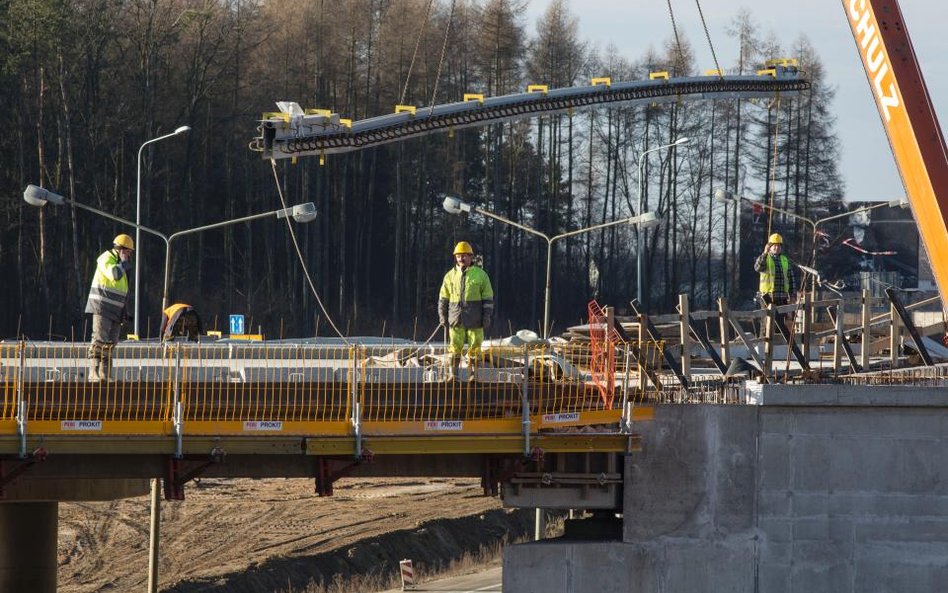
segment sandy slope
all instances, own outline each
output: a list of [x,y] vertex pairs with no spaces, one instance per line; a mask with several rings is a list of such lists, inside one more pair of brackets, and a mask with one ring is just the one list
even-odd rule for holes
[[[431,480],[382,478],[374,479],[344,479],[336,483],[334,497],[322,498],[315,495],[312,481],[299,479],[207,479],[186,488],[186,502],[162,502],[161,589],[180,591],[250,591],[267,585],[267,579],[245,577],[249,573],[267,574],[270,581],[284,574],[297,585],[310,574],[343,573],[362,565],[388,566],[382,559],[408,556],[404,549],[373,549],[383,547],[404,548],[425,538],[401,539],[384,535],[401,530],[429,531],[418,527],[440,519],[500,517],[500,500],[483,496],[477,479],[435,479]],[[144,590],[147,576],[148,526],[148,497],[101,503],[64,503],[60,505],[59,590],[64,593]],[[484,532],[505,527],[483,523]],[[479,525],[457,529],[480,532]],[[438,542],[453,536],[437,535]]]

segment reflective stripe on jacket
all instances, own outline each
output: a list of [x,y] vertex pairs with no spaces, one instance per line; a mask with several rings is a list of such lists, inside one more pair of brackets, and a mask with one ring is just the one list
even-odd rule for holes
[[780,262],[783,284],[780,290],[775,290],[775,280],[776,272],[774,260],[775,258],[769,255],[764,258],[766,269],[760,269],[759,292],[763,294],[771,294],[775,292],[780,292],[788,295],[791,291],[790,281],[790,266],[788,257],[781,253],[778,257]]
[[128,279],[117,252],[109,250],[100,255],[97,260],[96,270],[94,274],[86,306],[85,312],[103,316],[114,321],[120,321],[126,306],[128,291]]
[[493,310],[493,293],[489,278],[486,272],[478,266],[470,266],[463,272],[459,266],[455,266],[445,274],[439,294],[439,319],[452,327],[477,328],[484,327],[484,318],[491,318]]

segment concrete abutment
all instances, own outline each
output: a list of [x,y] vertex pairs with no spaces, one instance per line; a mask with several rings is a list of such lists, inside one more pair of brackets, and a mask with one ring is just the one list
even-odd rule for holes
[[624,465],[622,541],[570,541],[563,539],[509,546],[504,553],[504,590],[517,592],[716,593],[924,593],[948,589],[948,409],[948,389],[928,387],[797,386],[775,385],[762,388],[758,406],[664,405],[656,407],[655,420],[634,427],[642,436],[642,451],[626,456]]

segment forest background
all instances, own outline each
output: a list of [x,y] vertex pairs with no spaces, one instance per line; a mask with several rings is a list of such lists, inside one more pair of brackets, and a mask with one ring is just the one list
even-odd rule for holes
[[[96,257],[125,226],[72,207],[31,208],[20,197],[28,182],[117,216],[135,220],[138,152],[144,142],[187,124],[192,131],[145,147],[141,163],[141,223],[165,234],[280,208],[281,190],[288,204],[315,202],[320,216],[312,223],[293,227],[324,309],[313,296],[283,221],[262,220],[183,237],[173,244],[170,299],[196,306],[210,328],[226,326],[226,315],[240,312],[269,338],[334,334],[327,317],[344,333],[423,338],[436,326],[436,294],[456,241],[468,240],[482,256],[498,297],[494,336],[542,324],[546,243],[511,226],[478,216],[452,216],[441,209],[441,192],[457,192],[468,201],[551,236],[638,214],[638,187],[663,224],[644,233],[644,291],[649,311],[669,311],[683,292],[696,308],[712,307],[719,296],[749,306],[750,294],[738,290],[740,238],[739,209],[712,200],[719,187],[813,218],[843,210],[832,102],[835,90],[825,82],[821,62],[806,37],[785,41],[759,30],[750,11],[733,15],[728,38],[713,41],[739,47],[737,63],[719,65],[729,74],[752,74],[769,57],[795,57],[813,86],[805,94],[776,101],[725,100],[625,106],[554,115],[435,135],[342,155],[277,162],[276,171],[248,147],[263,112],[275,111],[275,100],[294,100],[306,108],[327,108],[354,120],[392,112],[395,104],[425,105],[457,101],[468,91],[493,96],[521,92],[531,83],[560,87],[588,84],[592,77],[642,81],[653,71],[667,70],[673,76],[700,74],[711,65],[695,65],[689,31],[657,31],[641,56],[621,56],[578,37],[578,20],[564,1],[553,2],[528,35],[522,0],[7,0],[0,3],[0,137],[0,271],[8,280],[0,296],[0,336],[86,340],[90,323],[82,313]],[[556,242],[553,259],[552,331],[583,321],[589,298],[621,308],[636,294],[636,228],[621,225]],[[158,331],[165,254],[163,242],[144,234],[141,246],[141,334],[154,337]],[[811,239],[799,225],[788,239],[792,256],[805,263]],[[685,136],[689,143],[648,154],[639,180],[639,155]]]

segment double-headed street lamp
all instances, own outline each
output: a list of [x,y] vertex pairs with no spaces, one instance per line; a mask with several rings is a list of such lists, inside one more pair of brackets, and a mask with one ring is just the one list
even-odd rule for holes
[[274,217],[279,219],[292,217],[296,222],[306,223],[315,219],[317,215],[316,207],[312,202],[212,224],[181,231],[168,235],[84,204],[69,199],[45,189],[31,184],[24,190],[24,200],[29,204],[36,207],[43,207],[47,202],[57,205],[69,204],[158,237],[164,241],[166,248],[164,278],[161,307],[162,311],[168,306],[168,296],[170,281],[171,244],[174,239],[186,235],[263,218]]
[[547,243],[546,276],[544,298],[543,338],[549,338],[549,316],[551,297],[551,275],[552,249],[553,243],[561,239],[621,224],[637,225],[641,228],[659,225],[660,221],[655,214],[650,212],[556,235],[551,237],[544,233],[511,220],[487,210],[468,204],[458,197],[444,194],[443,207],[450,214],[477,213],[510,225],[529,233],[543,238]]
[[812,254],[809,262],[812,269],[816,269],[817,243],[819,226],[829,221],[847,217],[854,214],[883,207],[898,208],[906,208],[910,205],[907,201],[899,199],[883,202],[814,220],[796,213],[742,196],[736,195],[724,189],[717,189],[714,194],[714,199],[719,202],[737,204],[742,200],[766,209],[783,214],[806,223],[810,226],[813,237]]
[[[687,143],[690,139],[686,137],[681,137],[674,142],[646,150],[638,157],[638,207],[639,215],[644,215],[646,205],[644,200],[643,183],[643,166],[645,161],[645,157],[650,153]],[[643,254],[645,247],[645,240],[640,230],[636,235],[637,239],[636,244],[637,249],[636,264],[636,290],[637,300],[643,304],[643,294],[642,290],[643,280],[642,276],[643,258]]]
[[137,157],[136,194],[136,209],[135,226],[136,230],[135,241],[135,245],[139,252],[138,256],[135,260],[134,299],[134,335],[139,336],[139,306],[140,298],[139,293],[140,279],[140,262],[142,258],[140,236],[140,231],[144,230],[141,226],[141,177],[142,155],[143,149],[148,145],[189,131],[191,128],[185,125],[177,128],[172,132],[152,139],[145,142],[140,146]]
[[[317,215],[316,206],[311,202],[263,213],[180,231],[167,236],[162,233],[97,209],[69,199],[40,187],[29,184],[23,194],[25,202],[35,207],[42,207],[48,202],[58,205],[69,204],[142,231],[155,235],[164,241],[166,249],[164,279],[162,298],[162,312],[167,307],[170,273],[171,242],[178,237],[266,217],[287,218],[292,217],[296,222],[307,223],[315,219]],[[157,525],[159,513],[159,479],[153,479],[151,486],[151,525],[149,561],[148,591],[157,591],[158,575],[158,534]],[[138,294],[136,290],[136,308]],[[136,310],[136,325],[138,315]]]
[[268,217],[275,217],[279,219],[292,217],[297,223],[308,223],[316,218],[317,212],[314,203],[310,202],[303,204],[276,210],[189,229],[176,232],[166,238],[166,249],[164,279],[164,287],[162,297],[162,312],[168,305],[168,293],[171,259],[171,243],[174,239],[187,235]]

